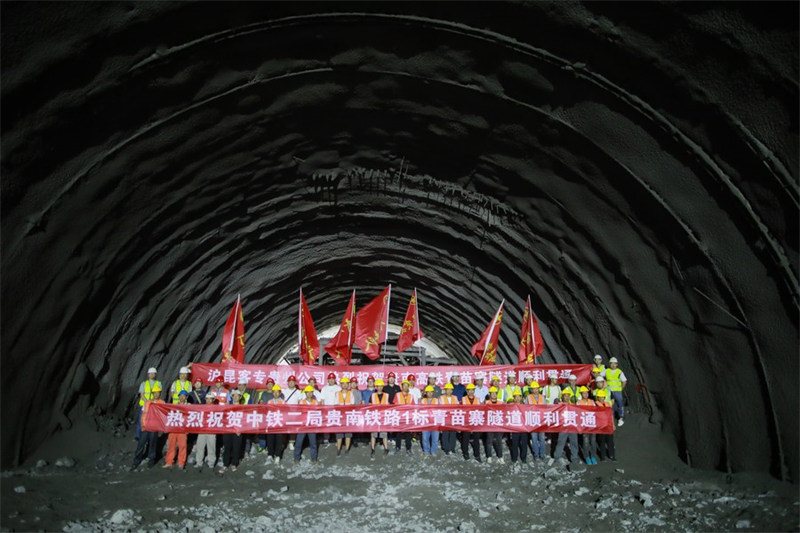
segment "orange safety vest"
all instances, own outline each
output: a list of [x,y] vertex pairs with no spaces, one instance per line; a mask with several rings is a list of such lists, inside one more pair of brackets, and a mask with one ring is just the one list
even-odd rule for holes
[[487,398],[484,404],[502,404],[502,402],[498,399],[497,399],[493,401],[492,400]]
[[409,391],[409,393],[400,392],[395,395],[395,399],[394,403],[402,405],[407,404],[414,404],[414,398]]
[[429,405],[438,404],[437,398],[430,398],[424,397],[421,399],[421,403]]
[[545,404],[545,400],[543,396],[541,394],[536,398],[535,399],[533,395],[529,394],[526,399],[527,404]]
[[318,401],[314,398],[310,399],[312,400],[303,399],[299,401],[299,404],[304,405],[318,405]]
[[469,405],[480,404],[480,401],[478,397],[474,397],[470,400],[469,396],[464,396],[462,399],[462,404],[467,405]]
[[578,405],[596,405],[595,401],[592,400],[588,398],[586,399],[581,398],[575,403]]
[[273,398],[267,401],[268,404],[279,405],[283,404],[286,402],[282,399],[278,398],[278,399]]
[[378,394],[377,392],[372,394],[371,403],[374,404],[381,404],[388,405],[388,393],[384,392],[379,394],[383,395],[382,396],[379,400]]
[[439,397],[439,403],[444,404],[452,405],[454,404],[458,404],[458,398],[455,396],[451,394],[449,395],[445,394]]
[[166,403],[160,398],[156,400],[150,400],[146,401],[141,415],[140,422],[142,427],[144,427],[148,412],[149,408],[152,403]]
[[346,392],[341,390],[337,392],[337,403],[340,405],[349,405],[353,403],[352,398],[352,391],[347,390],[345,397],[344,393]]

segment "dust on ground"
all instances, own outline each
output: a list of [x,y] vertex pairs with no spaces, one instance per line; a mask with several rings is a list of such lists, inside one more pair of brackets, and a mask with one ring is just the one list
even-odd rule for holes
[[221,474],[208,468],[162,469],[163,459],[153,468],[144,467],[129,473],[135,443],[129,430],[102,417],[89,418],[47,442],[22,469],[2,472],[0,527],[1,531],[203,531],[294,531],[308,524],[350,531],[486,531],[490,530],[627,531],[680,530],[685,531],[800,531],[798,487],[760,475],[723,473],[694,470],[682,463],[669,436],[642,416],[632,415],[616,433],[617,462],[603,462],[595,466],[540,462],[512,465],[505,449],[505,465],[464,461],[460,454],[423,460],[416,442],[414,455],[392,454],[371,459],[365,443],[338,458],[332,444],[321,447],[319,465],[310,465],[306,449],[303,462],[296,467],[287,452],[280,466],[267,461],[264,453],[245,458],[238,471]]

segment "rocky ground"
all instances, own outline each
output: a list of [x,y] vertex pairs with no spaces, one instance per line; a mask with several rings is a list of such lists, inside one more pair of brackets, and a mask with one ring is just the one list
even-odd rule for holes
[[130,432],[105,419],[87,420],[46,443],[23,469],[2,472],[0,523],[1,531],[258,531],[295,531],[307,524],[351,531],[483,531],[494,530],[605,531],[620,530],[747,531],[800,531],[798,486],[751,474],[729,474],[692,470],[678,460],[674,444],[643,417],[631,416],[628,423],[617,432],[618,462],[588,467],[541,462],[518,465],[493,464],[464,461],[459,455],[425,460],[418,454],[381,456],[371,461],[364,445],[337,459],[333,445],[322,447],[318,466],[305,461],[296,467],[290,459],[280,465],[268,464],[262,454],[245,460],[238,471],[221,474],[208,469],[165,470],[159,466],[128,472],[135,444]]

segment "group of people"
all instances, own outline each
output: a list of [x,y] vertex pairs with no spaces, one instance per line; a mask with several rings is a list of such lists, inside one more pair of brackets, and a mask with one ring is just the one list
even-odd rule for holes
[[[501,376],[492,376],[488,387],[482,377],[475,377],[473,383],[461,384],[459,372],[452,373],[449,382],[440,387],[436,382],[437,374],[430,373],[426,384],[419,388],[413,373],[398,384],[394,371],[387,374],[387,383],[370,375],[363,391],[355,378],[342,377],[337,384],[335,373],[327,375],[327,384],[320,388],[312,376],[305,385],[299,385],[295,376],[289,376],[285,388],[267,378],[264,390],[247,391],[247,381],[229,389],[220,379],[206,391],[200,379],[189,381],[189,368],[181,367],[178,379],[171,384],[166,394],[171,403],[218,404],[356,405],[365,404],[411,404],[464,405],[510,403],[551,405],[561,403],[612,407],[617,426],[623,426],[625,415],[623,393],[628,380],[612,356],[607,369],[600,355],[595,355],[591,382],[586,386],[577,386],[577,376],[570,375],[565,385],[559,385],[556,371],[548,372],[548,382],[542,385],[528,376],[523,384],[517,384],[515,372],[509,372],[503,385]],[[582,461],[591,466],[603,460],[616,461],[614,434],[573,433],[563,432],[548,434],[541,432],[526,433],[422,431],[420,437],[423,459],[436,455],[440,447],[445,455],[455,454],[459,443],[463,459],[470,460],[470,449],[475,460],[504,463],[503,448],[509,448],[511,463],[526,462],[530,450],[533,460],[568,458],[570,462]],[[313,465],[318,461],[318,434],[299,432],[294,440],[284,433],[250,434],[223,433],[220,440],[216,434],[188,435],[184,433],[168,433],[164,469],[176,464],[185,469],[190,443],[194,448],[196,468],[214,468],[220,455],[219,473],[236,470],[243,455],[265,452],[269,460],[279,463],[287,447],[296,463],[300,463],[306,443]],[[137,446],[131,470],[136,468],[147,458],[150,466],[154,466],[159,448],[159,434],[141,430],[151,403],[166,403],[161,397],[163,386],[157,379],[157,369],[149,368],[147,380],[140,385],[136,425]],[[382,445],[384,455],[389,454],[391,437],[396,452],[411,455],[416,435],[410,432],[373,432],[369,436],[370,457],[374,459],[378,442]],[[353,433],[337,433],[335,437],[336,455],[348,454],[356,444]]]

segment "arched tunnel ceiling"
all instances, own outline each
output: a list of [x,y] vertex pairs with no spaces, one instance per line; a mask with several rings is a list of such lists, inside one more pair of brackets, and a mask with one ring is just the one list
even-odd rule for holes
[[796,480],[798,449],[797,407],[798,259],[797,4],[656,4],[476,3],[320,4],[4,3],[2,7],[2,277],[3,463],[15,463],[89,405],[100,412],[127,413],[144,368],[155,364],[167,380],[187,360],[217,360],[221,326],[237,292],[243,296],[249,362],[272,362],[294,341],[296,290],[302,285],[319,330],[336,324],[353,287],[362,306],[388,282],[395,286],[392,322],[399,322],[412,286],[420,289],[425,334],[452,356],[469,365],[469,349],[503,297],[507,302],[499,360],[513,362],[524,298],[529,294],[546,332],[546,362],[586,362],[594,352],[619,356],[632,382],[628,392],[633,409],[644,409],[647,395],[691,464],[708,468],[763,470]]

